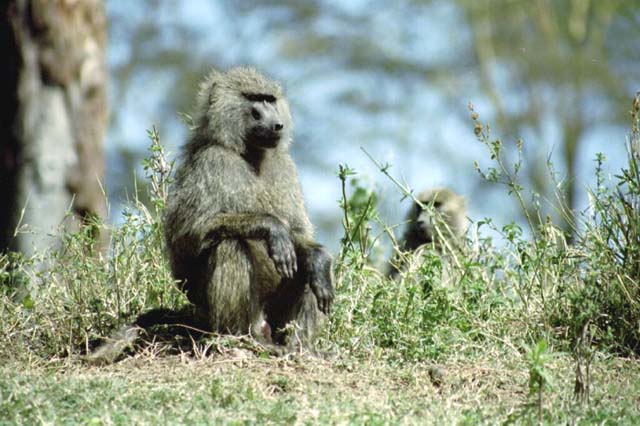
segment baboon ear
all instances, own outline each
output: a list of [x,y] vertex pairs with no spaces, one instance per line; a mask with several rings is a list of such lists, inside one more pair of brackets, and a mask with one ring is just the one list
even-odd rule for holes
[[219,82],[223,76],[223,74],[214,68],[212,68],[209,74],[207,79],[209,88],[208,101],[209,105],[213,104],[214,100],[214,94],[215,90],[219,83]]
[[217,84],[216,83],[212,83],[210,87],[208,101],[209,105],[212,105],[214,102],[214,91]]

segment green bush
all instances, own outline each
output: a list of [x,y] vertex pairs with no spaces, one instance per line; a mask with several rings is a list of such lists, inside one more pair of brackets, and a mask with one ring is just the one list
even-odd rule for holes
[[580,280],[566,290],[563,298],[558,300],[558,310],[554,318],[558,324],[570,327],[573,335],[578,336],[586,326],[596,342],[622,354],[640,354],[640,142],[639,121],[640,111],[640,93],[634,100],[631,113],[632,123],[631,133],[627,145],[627,162],[611,186],[607,186],[602,171],[603,155],[597,157],[596,188],[589,193],[591,201],[590,214],[584,218],[584,230],[578,237],[577,246],[581,249]]
[[[500,140],[490,139],[489,128],[478,121],[477,113],[472,112],[476,136],[486,146],[495,166],[478,172],[490,182],[503,185],[518,200],[527,220],[524,224],[513,223],[498,228],[489,217],[475,223],[466,241],[440,255],[426,249],[413,256],[409,266],[392,281],[377,269],[376,251],[392,227],[381,222],[376,210],[378,198],[374,190],[363,187],[352,169],[341,165],[344,239],[336,264],[337,293],[334,310],[323,335],[324,345],[355,357],[379,357],[395,362],[444,359],[448,357],[503,349],[523,353],[533,344],[544,339],[552,350],[576,350],[577,342],[622,354],[640,354],[640,199],[639,98],[634,99],[631,135],[628,142],[627,164],[611,185],[604,180],[599,156],[590,212],[577,217],[571,237],[541,213],[533,193],[534,204],[525,203],[524,189],[517,179],[523,160],[520,154],[515,164],[507,165]],[[155,307],[179,308],[187,302],[172,278],[164,258],[161,217],[173,165],[165,159],[156,131],[151,131],[151,155],[144,163],[150,190],[150,208],[137,201],[127,209],[120,224],[110,226],[95,219],[77,232],[62,232],[60,247],[28,259],[13,253],[0,254],[0,339],[12,345],[0,345],[0,356],[6,358],[41,358],[73,356],[87,351],[95,339],[102,338],[143,311]],[[96,230],[109,234],[107,251],[96,250]],[[383,174],[391,178],[388,166],[379,166]],[[409,188],[399,185],[405,196],[412,196]]]
[[[151,307],[177,307],[186,301],[176,286],[163,256],[163,236],[160,215],[172,166],[166,162],[158,140],[157,133],[152,131],[151,157],[145,162],[154,166],[146,171],[151,182],[156,184],[151,189],[152,211],[136,200],[123,216],[123,222],[114,227],[94,219],[76,232],[61,231],[59,247],[27,259],[11,253],[0,257],[0,285],[4,291],[0,292],[0,335],[3,342],[12,342],[12,345],[0,345],[0,356],[7,358],[36,355],[43,358],[75,355],[87,351],[94,340],[107,336],[120,325],[133,320],[138,313]],[[109,243],[104,253],[97,249],[96,229],[109,234]]]
[[[547,340],[553,347],[574,352],[578,341],[606,350],[624,354],[640,354],[640,161],[638,120],[640,100],[636,98],[633,102],[631,135],[627,147],[627,165],[609,186],[602,177],[602,156],[598,156],[597,187],[589,193],[592,203],[590,212],[576,217],[562,202],[562,194],[558,194],[559,205],[552,206],[573,224],[569,234],[542,213],[538,195],[531,192],[529,203],[518,175],[523,166],[522,141],[517,142],[517,161],[509,166],[502,141],[490,138],[489,127],[479,122],[477,113],[472,110],[475,131],[479,141],[486,146],[494,166],[478,171],[487,181],[505,186],[509,194],[517,198],[526,219],[526,232],[515,222],[498,229],[489,217],[476,223],[470,239],[457,250],[440,256],[428,250],[413,256],[413,266],[392,281],[368,265],[371,243],[381,237],[363,233],[378,226],[388,232],[389,227],[380,223],[374,208],[376,197],[357,185],[354,170],[341,166],[342,181],[345,236],[340,258],[349,264],[339,265],[338,296],[328,335],[340,348],[366,356],[374,354],[401,360],[435,359],[489,345],[523,351],[536,341]],[[412,191],[389,174],[389,166],[376,163],[382,173],[391,179],[408,198]],[[482,235],[481,229],[490,229],[502,239],[499,245]],[[345,183],[348,177],[352,177],[353,194],[348,194]]]

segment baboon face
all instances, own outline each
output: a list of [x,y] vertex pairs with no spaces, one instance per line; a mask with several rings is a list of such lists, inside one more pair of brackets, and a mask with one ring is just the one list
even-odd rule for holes
[[285,122],[284,118],[285,114],[281,110],[283,106],[283,102],[278,103],[274,96],[266,94],[248,94],[244,93],[243,96],[248,103],[245,115],[245,120],[247,121],[246,132],[244,139],[246,146],[261,149],[275,148],[281,140]]
[[293,126],[289,108],[281,87],[275,82],[270,80],[251,68],[235,68],[224,74],[213,71],[201,86],[199,101],[204,112],[202,125],[208,129],[208,135],[215,141],[241,153],[257,149],[271,149],[282,146],[285,150],[291,140]]
[[427,207],[423,209],[417,204],[414,205],[413,217],[415,221],[414,225],[415,230],[424,242],[432,242],[438,240],[440,232],[446,236],[452,234],[456,236],[462,236],[466,230],[466,211],[464,198],[445,188],[436,188],[424,192],[418,195],[417,199]]

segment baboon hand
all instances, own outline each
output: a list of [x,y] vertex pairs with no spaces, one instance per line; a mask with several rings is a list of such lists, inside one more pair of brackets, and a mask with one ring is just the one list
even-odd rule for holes
[[308,281],[311,289],[316,297],[318,308],[325,314],[329,314],[334,297],[334,293],[332,281],[331,266],[332,262],[331,257],[324,249],[318,249],[310,259],[308,267]]
[[282,226],[274,226],[270,231],[269,236],[267,239],[268,253],[274,264],[277,272],[283,277],[290,279],[292,279],[297,271],[297,263],[295,249],[294,245],[286,229]]

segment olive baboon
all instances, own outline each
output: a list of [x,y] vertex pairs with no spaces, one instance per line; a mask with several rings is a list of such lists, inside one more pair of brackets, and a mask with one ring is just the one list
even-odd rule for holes
[[282,355],[299,344],[311,349],[314,334],[325,315],[329,313],[333,297],[332,259],[328,252],[313,240],[313,230],[305,209],[295,166],[288,152],[292,136],[292,121],[287,102],[279,85],[250,68],[235,68],[224,74],[213,70],[201,84],[191,133],[183,149],[182,160],[170,191],[164,216],[165,236],[172,272],[195,307],[176,312],[164,309],[155,309],[139,316],[133,324],[121,328],[104,344],[85,358],[88,363],[100,364],[113,362],[139,335],[140,330],[161,324],[186,326],[233,334],[250,334],[273,352]]
[[[448,242],[456,242],[466,233],[468,226],[468,221],[466,217],[466,204],[464,198],[448,188],[439,187],[425,190],[415,198],[427,208],[423,208],[418,202],[413,204],[407,216],[407,227],[399,244],[399,249],[404,252],[413,252],[422,246],[431,244],[439,253],[443,253],[444,245]],[[388,276],[394,277],[402,268],[402,256],[394,256],[389,263]]]
[[293,126],[288,104],[279,85],[250,68],[236,68],[224,73],[213,70],[200,86],[192,130],[183,150],[181,163],[176,172],[176,179],[169,194],[164,220],[166,241],[173,275],[181,282],[189,300],[196,306],[198,314],[212,330],[232,334],[250,334],[265,344],[287,345],[294,341],[284,327],[295,323],[297,341],[309,346],[323,316],[329,313],[333,295],[331,255],[313,239],[313,230],[305,209],[295,166],[289,154]]

